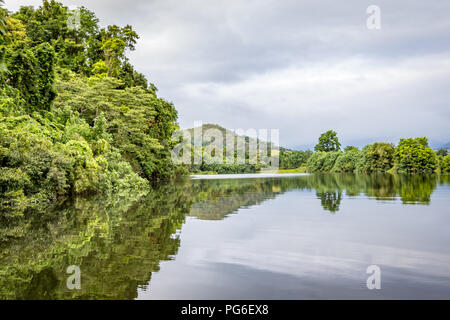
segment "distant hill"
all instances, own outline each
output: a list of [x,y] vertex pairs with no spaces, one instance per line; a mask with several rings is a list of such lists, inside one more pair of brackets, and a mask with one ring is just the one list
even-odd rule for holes
[[[240,153],[237,152],[244,150],[246,159],[245,164],[240,162],[235,163],[226,161],[224,164],[209,163],[205,161],[190,166],[188,170],[193,173],[202,172],[231,173],[249,173],[258,171],[269,167],[274,164],[273,160],[277,158],[270,158],[279,156],[277,162],[280,169],[296,169],[304,165],[312,153],[311,151],[297,151],[281,147],[273,143],[253,137],[260,132],[242,132],[251,136],[237,134],[236,132],[222,127],[216,124],[205,124],[201,127],[203,136],[202,139],[202,147],[211,147],[218,146],[217,142],[210,138],[204,137],[206,130],[213,129],[220,131],[223,137],[222,147],[224,148],[224,155],[230,156],[233,149],[234,149],[234,159],[236,160]],[[184,132],[190,134],[190,144],[194,145],[194,140],[199,138],[194,136],[195,129],[200,129],[200,126],[195,128],[185,129]],[[227,147],[226,139],[230,136],[234,138],[234,148]],[[261,154],[265,144],[267,144],[267,155]],[[208,153],[202,153],[202,159],[212,156]],[[194,150],[194,154],[200,155],[200,149]],[[259,153],[254,151],[253,147],[258,147]],[[256,162],[249,161],[250,159],[255,160],[258,158]],[[268,139],[270,139],[270,132],[268,132]],[[260,157],[263,156],[264,160]]]
[[[219,125],[215,124],[206,124],[202,125],[202,127],[203,134],[206,130],[213,129],[219,130],[222,134],[224,138],[223,144],[225,147],[225,141],[227,134],[231,135],[235,138],[235,142],[239,143],[243,142],[246,146],[251,142],[257,143],[258,139],[244,135],[239,135],[234,132],[234,131],[224,128]],[[184,130],[184,131],[189,132],[189,133],[192,138],[192,142],[193,144],[194,136],[194,129],[198,128],[197,126],[196,128],[192,128]],[[211,144],[210,142],[204,139],[202,141],[202,145],[205,146]],[[271,144],[267,146],[270,148],[270,146],[276,146],[273,144]],[[266,141],[261,140],[261,143]]]
[[450,142],[447,143],[440,148],[444,149],[450,149]]

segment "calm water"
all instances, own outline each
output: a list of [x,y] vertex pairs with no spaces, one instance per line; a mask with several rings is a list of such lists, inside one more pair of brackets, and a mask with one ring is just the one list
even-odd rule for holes
[[[277,176],[230,178],[224,177],[191,180],[163,186],[138,201],[127,196],[110,199],[77,199],[50,212],[27,211],[23,217],[11,216],[0,221],[0,298],[7,299],[235,299],[335,299],[362,298],[377,299],[450,298],[450,176],[339,175]],[[381,290],[367,290],[367,268],[372,264],[381,268]],[[66,268],[71,265],[79,266],[81,271],[81,290],[68,290]]]

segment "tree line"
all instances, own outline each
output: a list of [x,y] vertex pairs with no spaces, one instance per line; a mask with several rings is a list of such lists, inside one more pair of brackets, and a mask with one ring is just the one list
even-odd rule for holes
[[[126,190],[142,191],[153,183],[175,177],[181,169],[173,165],[170,156],[172,132],[177,129],[177,112],[173,105],[157,96],[157,88],[130,64],[127,53],[135,49],[136,42],[139,37],[130,25],[101,27],[95,13],[83,7],[74,13],[60,2],[44,0],[40,7],[23,6],[17,12],[11,12],[0,6],[0,205],[19,207],[30,203],[51,202],[73,195],[99,193],[111,193]],[[79,19],[79,24],[73,27],[68,22],[75,13]]]
[[366,173],[381,172],[404,173],[433,173],[437,172],[444,173],[450,173],[450,157],[445,150],[434,151],[429,145],[427,137],[409,138],[404,138],[400,140],[396,147],[393,143],[383,142],[377,142],[367,145],[360,150],[352,146],[348,146],[342,151],[336,132],[331,130],[324,133],[320,136],[319,141],[315,148],[316,152],[311,155],[306,163],[307,169],[312,172],[355,172]]

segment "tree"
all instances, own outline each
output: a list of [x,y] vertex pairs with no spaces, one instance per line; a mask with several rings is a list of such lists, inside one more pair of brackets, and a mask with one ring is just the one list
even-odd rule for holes
[[349,152],[351,151],[358,150],[358,148],[353,146],[347,146],[344,148],[344,152]]
[[[4,36],[6,33],[6,13],[4,12],[3,5],[3,0],[0,0],[0,42],[4,42]],[[6,67],[4,61],[4,50],[1,46],[0,49],[0,80],[4,80],[2,78],[2,74],[6,72]]]
[[341,149],[340,148],[341,144],[340,144],[338,139],[337,134],[335,131],[329,130],[321,135],[319,139],[319,143],[315,146],[315,151],[334,152],[335,152]]
[[444,157],[441,162],[441,172],[444,173],[450,173],[450,155],[448,155]]
[[437,153],[438,156],[442,156],[444,157],[448,155],[448,153],[447,149],[444,149],[442,148],[438,150]]
[[419,138],[415,138],[401,139],[397,147],[395,154],[396,163],[398,166],[399,171],[409,173],[432,172],[437,168],[437,158],[436,154],[428,145],[428,139],[424,136]]
[[101,48],[103,51],[105,62],[108,68],[108,76],[118,77],[120,73],[120,68],[123,62],[127,61],[125,54],[125,50],[128,49],[132,51],[135,50],[136,41],[139,37],[130,25],[121,28],[115,25],[111,25],[106,28],[101,30],[100,35],[101,33],[102,43]]
[[307,165],[308,171],[313,172],[318,172],[322,171],[323,166],[327,155],[327,153],[323,151],[318,151],[311,155],[311,156],[308,160]]
[[80,24],[75,28],[68,28],[67,20],[72,13],[62,3],[45,0],[38,10],[26,5],[13,14],[0,7],[0,220],[4,204],[23,203],[25,207],[35,200],[47,202],[78,194],[136,191],[142,192],[152,182],[173,177],[181,172],[171,160],[172,132],[177,129],[177,113],[173,105],[157,96],[155,87],[127,61],[126,50],[134,50],[137,36],[130,26],[122,27],[110,26],[100,32],[97,19],[93,13],[84,8],[78,9]]
[[370,165],[370,172],[385,172],[391,169],[394,164],[394,160],[395,148],[393,144],[380,142],[376,142],[369,148],[368,153],[368,158]]
[[341,154],[337,159],[332,170],[332,172],[353,172],[355,171],[358,160],[362,157],[362,151],[361,151],[356,148],[349,150],[344,153]]
[[14,88],[18,90],[23,98],[28,104],[28,110],[32,111],[39,110],[49,110],[52,102],[56,95],[53,87],[54,81],[55,53],[53,47],[47,43],[43,43],[28,50],[26,43],[22,42],[17,45],[12,46],[8,49],[6,54],[7,66],[9,73],[7,76],[7,83]]
[[4,1],[2,0],[0,0],[0,37],[6,33],[6,24],[5,20],[6,18],[6,14],[3,9]]
[[285,169],[295,169],[300,167],[306,163],[311,155],[312,155],[312,151],[309,150],[305,151],[297,151],[287,150],[281,147],[279,159],[280,157],[280,168]]

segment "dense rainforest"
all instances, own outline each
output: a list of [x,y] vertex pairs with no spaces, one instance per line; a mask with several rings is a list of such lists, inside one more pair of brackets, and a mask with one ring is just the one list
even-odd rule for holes
[[23,6],[15,13],[0,7],[0,210],[6,213],[2,217],[20,212],[20,208],[31,204],[48,203],[74,195],[135,191],[140,192],[145,190],[153,183],[175,177],[181,169],[172,163],[170,153],[172,147],[171,134],[177,127],[177,112],[173,105],[158,96],[156,87],[130,64],[127,53],[134,50],[138,35],[130,25],[101,27],[94,13],[83,7],[73,11],[58,2],[45,0],[39,8]]

